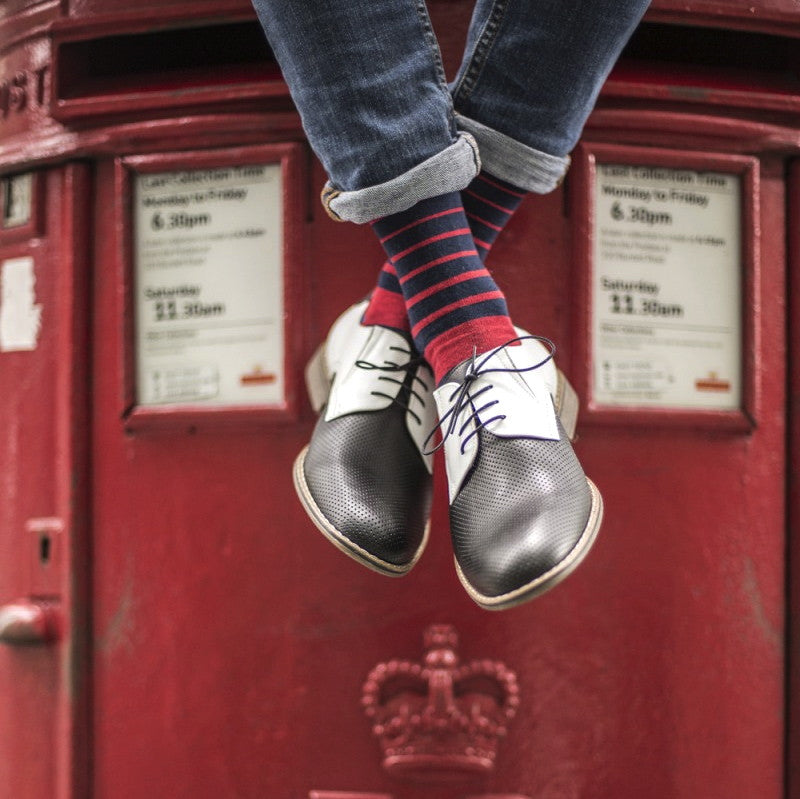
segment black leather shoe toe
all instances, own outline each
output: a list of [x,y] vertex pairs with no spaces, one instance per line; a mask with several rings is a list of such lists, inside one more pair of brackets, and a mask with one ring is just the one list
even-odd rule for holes
[[[360,325],[363,306],[354,306],[335,323],[323,352],[326,375],[331,375],[319,417],[309,444],[295,461],[294,480],[298,497],[313,523],[336,547],[369,568],[391,576],[404,575],[415,565],[426,545],[432,496],[431,458],[422,452],[423,437],[435,414],[430,371],[402,334],[384,327]],[[319,387],[310,393],[322,397]]]

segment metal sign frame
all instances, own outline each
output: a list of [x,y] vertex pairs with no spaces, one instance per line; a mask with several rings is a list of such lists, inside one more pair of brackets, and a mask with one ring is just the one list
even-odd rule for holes
[[[118,204],[118,223],[123,236],[123,252],[120,296],[122,304],[120,317],[125,327],[124,333],[123,372],[124,376],[122,417],[127,428],[133,430],[164,427],[178,428],[237,423],[285,422],[296,419],[298,412],[298,387],[300,370],[297,359],[300,348],[300,306],[303,260],[300,233],[303,218],[301,146],[292,142],[215,150],[157,154],[119,158],[116,163],[116,194],[121,200]],[[276,164],[280,167],[283,210],[282,217],[282,259],[281,276],[283,289],[282,318],[283,352],[283,396],[276,402],[246,402],[220,405],[191,400],[166,404],[142,404],[138,402],[135,288],[135,183],[138,176],[220,169]]]
[[[575,269],[576,300],[574,304],[574,330],[573,361],[576,366],[575,383],[583,399],[582,423],[597,424],[680,427],[712,427],[744,432],[754,428],[758,415],[758,347],[756,319],[760,305],[758,294],[759,258],[758,254],[759,168],[757,159],[738,155],[603,144],[585,143],[575,152],[573,197]],[[724,173],[739,176],[741,185],[740,256],[741,272],[741,401],[738,408],[709,409],[673,406],[604,404],[594,394],[593,294],[595,271],[594,237],[598,222],[594,196],[598,166],[607,164]]]

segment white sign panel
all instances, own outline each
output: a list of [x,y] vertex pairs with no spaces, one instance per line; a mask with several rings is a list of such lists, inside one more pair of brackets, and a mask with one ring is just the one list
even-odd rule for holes
[[32,214],[33,192],[33,173],[25,173],[5,178],[2,183],[3,204],[2,227],[11,228],[26,224],[30,221]]
[[187,404],[228,405],[281,403],[284,397],[283,272],[283,212],[280,165],[267,164],[136,175],[135,180],[135,275],[137,371],[137,402],[141,405]]
[[4,260],[0,265],[0,351],[20,351],[36,349],[41,323],[42,305],[36,302],[34,261],[32,257],[27,256]]
[[613,406],[647,406],[698,409],[735,409],[740,407],[742,374],[741,327],[741,179],[736,175],[660,167],[601,164],[596,169],[592,317],[593,397],[599,404]]

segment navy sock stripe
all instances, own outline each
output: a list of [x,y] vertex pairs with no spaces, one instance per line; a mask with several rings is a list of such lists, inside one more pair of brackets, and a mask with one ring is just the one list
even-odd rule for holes
[[443,282],[448,278],[467,272],[481,269],[481,264],[476,265],[472,258],[467,259],[459,258],[454,261],[440,263],[409,272],[400,282],[401,288],[407,297],[412,297],[434,286]]
[[499,226],[490,226],[482,220],[472,215],[468,217],[473,236],[478,251],[482,258],[486,256],[499,235],[501,231],[496,228]]
[[502,208],[489,203],[486,199],[471,192],[465,192],[465,209],[469,219],[476,221],[488,223],[485,227],[492,225],[495,234],[500,233],[497,228],[501,229],[508,223],[516,208]]
[[491,316],[508,316],[508,310],[506,302],[502,298],[483,301],[467,306],[456,309],[433,320],[414,336],[417,346],[427,347],[434,339],[446,333],[458,325],[478,319]]
[[[464,298],[496,289],[496,285],[493,279],[485,273],[481,273],[447,286],[446,290],[451,301]],[[416,318],[424,318],[441,306],[441,300],[438,292],[425,296],[420,297],[421,292],[408,293],[404,295],[410,311]],[[435,285],[429,288],[435,292]],[[446,282],[440,280],[439,283]]]
[[[459,207],[452,202],[452,192],[424,200],[408,209],[376,220],[372,223],[383,245],[388,242],[388,237],[396,235],[410,225],[416,225],[422,219],[435,214],[445,212]],[[423,202],[425,205],[424,212],[419,213],[419,207]]]
[[[391,249],[395,255],[390,259],[397,268],[398,261],[403,260],[403,270],[407,271],[429,259],[425,252],[430,247],[434,253],[448,249],[448,243],[437,244],[444,239],[436,237],[446,237],[457,250],[474,249],[474,245],[471,229],[468,222],[456,228],[448,230],[442,230],[440,219],[438,227],[434,223],[437,219],[413,229],[406,231],[390,241]],[[430,244],[421,247],[417,246],[429,240]]]
[[402,294],[400,285],[395,274],[386,271],[382,269],[378,276],[377,285],[384,290]]
[[480,187],[480,193],[496,198],[499,203],[501,198],[507,198],[507,202],[520,202],[526,195],[528,191],[509,182],[481,171],[476,177],[473,183],[473,187]]

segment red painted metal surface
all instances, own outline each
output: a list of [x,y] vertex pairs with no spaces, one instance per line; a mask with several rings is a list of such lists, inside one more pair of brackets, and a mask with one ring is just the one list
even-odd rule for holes
[[[580,571],[552,593],[521,607],[490,616],[473,605],[455,579],[440,464],[430,546],[419,566],[403,581],[386,580],[343,558],[313,530],[294,498],[289,468],[315,421],[300,392],[285,416],[243,411],[234,426],[160,409],[158,425],[131,425],[130,186],[120,177],[131,164],[180,162],[182,168],[264,148],[293,153],[285,209],[296,243],[285,252],[285,269],[305,278],[288,302],[288,375],[298,386],[305,360],[341,310],[370,289],[382,257],[371,232],[330,221],[315,199],[323,180],[273,65],[249,38],[256,25],[245,2],[145,2],[134,9],[118,0],[41,3],[11,0],[0,15],[0,176],[34,167],[40,172],[33,221],[14,232],[0,232],[0,260],[35,254],[38,298],[48,313],[35,352],[0,353],[0,606],[25,607],[58,597],[64,618],[58,641],[41,646],[0,646],[0,754],[0,785],[12,787],[11,799],[139,799],[146,796],[341,799],[711,798],[784,796],[787,442],[787,163],[800,153],[800,94],[754,62],[747,77],[720,64],[704,71],[699,50],[662,50],[675,69],[639,58],[622,61],[586,131],[588,153],[612,145],[632,159],[671,159],[744,165],[745,353],[749,388],[740,426],[700,415],[687,424],[670,413],[589,410],[579,425],[578,454],[607,501],[606,520],[595,550]],[[517,675],[520,702],[491,770],[436,787],[391,776],[361,705],[363,684],[376,664],[418,660],[422,631],[434,624],[453,624],[459,632],[461,663],[498,662]],[[490,264],[518,323],[559,343],[559,366],[578,384],[586,373],[587,174],[581,163],[564,187],[548,197],[527,200],[492,253]],[[700,25],[768,36],[779,54],[800,34],[796,3],[654,2],[648,25]],[[470,2],[431,3],[449,71],[457,64]],[[221,46],[212,65],[200,61],[185,32],[247,44]],[[134,60],[171,50],[176,59],[150,70]],[[789,375],[794,397],[799,366],[793,358]]]
[[788,712],[789,726],[787,740],[788,751],[787,766],[787,795],[792,799],[800,798],[800,659],[796,654],[800,645],[800,614],[793,611],[800,606],[800,539],[797,532],[800,526],[800,420],[800,161],[795,159],[789,171],[788,236],[789,255],[788,259],[789,271],[787,285],[789,321],[789,369],[788,392],[789,449],[790,468],[787,475],[789,532],[788,541],[788,563],[789,571],[788,602],[791,609],[788,628],[789,667],[788,692]]
[[[279,465],[290,461],[312,424],[228,433],[200,428],[193,434],[126,435],[113,408],[122,380],[119,354],[124,348],[113,268],[98,275],[95,323],[111,335],[96,338],[95,575],[95,683],[96,785],[101,796],[126,785],[162,785],[178,795],[230,792],[277,795],[288,786],[311,790],[383,790],[405,798],[430,795],[428,787],[393,787],[359,707],[360,685],[373,665],[389,657],[417,657],[420,631],[432,622],[454,622],[462,633],[464,659],[489,656],[517,671],[524,700],[485,789],[535,795],[640,796],[748,795],[779,796],[782,790],[784,517],[782,279],[783,186],[774,168],[763,178],[762,217],[767,226],[760,293],[771,305],[757,320],[763,337],[762,414],[753,433],[625,427],[583,430],[579,447],[588,471],[599,480],[609,508],[603,536],[584,568],[551,596],[490,620],[464,597],[454,578],[443,503],[436,505],[432,546],[417,570],[402,581],[385,581],[344,561],[312,533],[292,497],[289,475]],[[571,226],[558,196],[528,203],[493,256],[495,272],[509,292],[517,319],[563,342],[570,342]],[[349,255],[355,247],[380,258],[368,235],[316,217],[305,238],[314,262],[338,264],[338,275],[319,276],[309,297],[319,316],[310,326],[310,341],[323,332],[345,300],[368,290],[370,277]],[[114,203],[111,163],[98,169],[99,207]],[[97,260],[109,265],[117,248],[112,231],[99,235]],[[440,796],[462,796],[476,787],[441,789]],[[154,740],[168,770],[150,755]],[[323,729],[338,732],[320,744]]]
[[2,420],[0,530],[0,639],[0,692],[7,699],[0,707],[0,781],[7,796],[22,799],[84,796],[88,787],[88,750],[89,664],[86,653],[88,584],[87,535],[87,383],[88,285],[85,260],[88,177],[83,167],[69,166],[44,172],[35,183],[30,223],[0,231],[0,264],[16,258],[32,259],[35,303],[41,308],[40,328],[34,349],[0,352],[0,416]]

